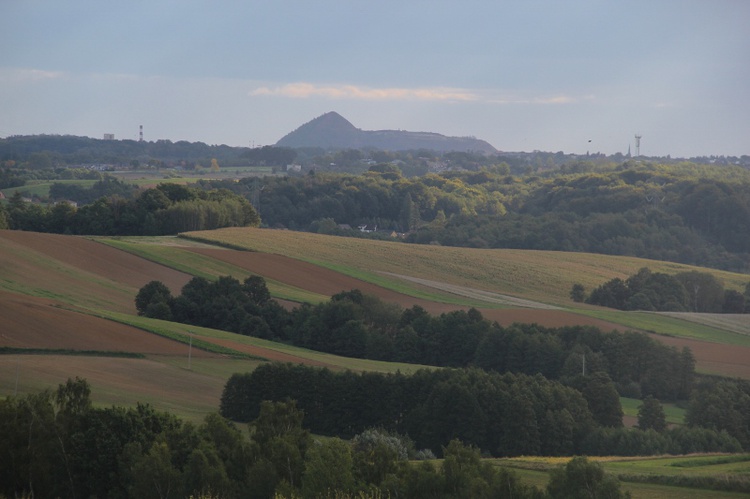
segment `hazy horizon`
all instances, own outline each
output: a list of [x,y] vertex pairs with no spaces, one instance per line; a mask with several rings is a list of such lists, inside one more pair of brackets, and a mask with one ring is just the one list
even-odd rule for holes
[[141,1],[113,4],[90,0],[52,1],[6,0],[0,4],[0,43],[8,49],[0,53],[0,136],[46,134],[77,135],[99,138],[110,132],[118,139],[137,139],[142,124],[146,141],[163,139],[243,146],[271,145],[296,128],[329,111],[336,111],[361,130],[404,130],[477,137],[504,151],[560,151],[573,154],[635,152],[634,134],[640,134],[642,155],[683,157],[750,154],[750,34],[745,25],[750,16],[750,3],[739,0],[694,1],[682,0],[606,2],[593,0],[496,2],[441,0],[411,2],[343,0],[257,2]]

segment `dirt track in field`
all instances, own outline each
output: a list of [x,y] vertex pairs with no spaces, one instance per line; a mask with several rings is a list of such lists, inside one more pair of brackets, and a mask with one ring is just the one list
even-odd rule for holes
[[[185,248],[197,253],[230,263],[262,276],[325,295],[331,295],[344,290],[359,289],[365,293],[372,294],[386,301],[397,303],[406,308],[418,304],[431,313],[437,314],[459,309],[468,309],[459,306],[422,300],[400,293],[311,264],[279,255],[208,248]],[[698,371],[716,372],[750,379],[750,348],[730,346],[690,339],[650,335],[657,340],[680,349],[685,346],[690,347],[696,359]],[[561,310],[547,309],[511,308],[507,309],[479,309],[485,318],[505,326],[515,323],[535,323],[545,327],[555,327],[579,325],[590,325],[606,331],[627,329],[621,325]]]
[[296,287],[328,296],[344,291],[358,289],[367,294],[375,295],[385,301],[397,303],[407,308],[417,304],[432,313],[440,313],[458,308],[452,305],[443,304],[416,298],[384,288],[380,286],[358,279],[312,264],[280,255],[264,253],[193,247],[185,247],[184,249],[225,262],[250,271],[263,277],[285,283]]

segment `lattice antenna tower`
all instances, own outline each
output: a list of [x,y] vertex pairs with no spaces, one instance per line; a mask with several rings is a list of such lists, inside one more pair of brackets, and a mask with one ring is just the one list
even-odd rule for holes
[[139,130],[139,142],[143,142],[143,125],[140,125]]
[[643,135],[637,134],[635,136],[635,153],[636,157],[640,157],[640,141]]

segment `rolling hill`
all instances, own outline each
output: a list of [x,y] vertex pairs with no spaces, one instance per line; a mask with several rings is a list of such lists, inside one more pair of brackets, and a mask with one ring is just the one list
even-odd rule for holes
[[[230,274],[240,279],[255,273],[267,279],[273,294],[292,306],[294,301],[322,299],[343,290],[358,289],[407,308],[418,304],[434,314],[457,309],[478,308],[485,317],[505,325],[515,322],[534,322],[547,326],[590,324],[606,330],[633,328],[651,331],[664,343],[693,348],[699,371],[750,378],[750,339],[739,320],[704,325],[693,318],[611,311],[573,303],[566,295],[573,282],[582,281],[587,285],[630,272],[645,265],[678,273],[684,266],[617,257],[547,252],[480,250],[414,245],[261,229],[230,229],[189,234],[195,240],[171,237],[105,239],[0,230],[0,349],[0,396],[27,392],[59,384],[69,377],[84,376],[93,384],[97,404],[129,404],[140,400],[197,420],[215,408],[225,381],[233,372],[250,370],[265,360],[281,360],[342,369],[408,372],[419,367],[338,357],[229,333],[137,317],[133,299],[139,288],[152,280],[161,280],[176,293],[194,275],[213,277]],[[719,272],[727,285],[739,285],[747,276]],[[202,401],[191,404],[191,386],[200,390]]]
[[486,141],[470,137],[451,137],[429,132],[416,132],[397,130],[388,130],[366,131],[357,128],[337,112],[328,112],[306,123],[283,137],[277,142],[275,146],[292,148],[317,147],[325,149],[365,149],[370,148],[383,150],[400,151],[425,149],[439,152],[468,151],[492,154],[499,152]]

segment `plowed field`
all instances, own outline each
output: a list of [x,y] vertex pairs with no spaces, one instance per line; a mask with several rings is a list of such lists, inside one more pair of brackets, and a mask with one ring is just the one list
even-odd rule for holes
[[[108,320],[60,308],[58,303],[45,299],[0,292],[0,316],[2,323],[0,330],[0,346],[29,349],[56,349],[84,351],[131,352],[147,354],[180,355],[187,355],[187,345],[132,327]],[[193,355],[200,357],[218,357],[218,355],[193,349]]]

